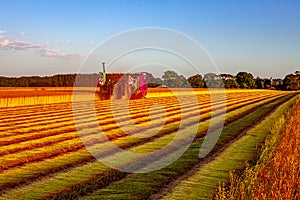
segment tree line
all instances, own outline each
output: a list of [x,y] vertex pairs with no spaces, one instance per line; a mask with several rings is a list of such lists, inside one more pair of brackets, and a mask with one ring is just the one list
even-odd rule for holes
[[258,77],[254,78],[253,74],[246,72],[240,72],[235,75],[227,74],[221,74],[209,73],[202,75],[198,74],[191,76],[186,79],[183,75],[179,75],[175,72],[171,71],[166,71],[163,76],[161,80],[155,80],[157,85],[164,85],[167,87],[179,87],[208,88],[238,88],[261,89],[267,89],[290,90],[300,90],[300,73],[298,70],[293,74],[286,75],[284,79],[262,78]]
[[24,77],[16,78],[4,77],[0,77],[0,87],[73,87],[76,80],[81,83],[81,86],[84,87],[94,86],[96,81],[96,83],[97,83],[99,79],[99,74],[94,73],[96,74],[62,74],[51,76],[47,76],[43,77],[37,76]]
[[[173,71],[166,71],[161,78],[157,78],[149,74],[150,78],[149,87],[159,87],[182,88],[192,87],[195,88],[219,88],[221,87],[228,88],[271,89],[294,90],[300,90],[300,73],[298,70],[293,74],[286,75],[284,79],[263,78],[255,77],[251,73],[245,72],[240,72],[236,75],[226,74],[220,74],[208,73],[203,75],[197,74],[187,78],[182,75],[180,75]],[[95,73],[93,74],[62,74],[51,76],[39,77],[41,76],[35,76],[15,78],[5,77],[0,77],[0,87],[73,87],[75,82],[76,81],[80,82],[80,86],[85,87],[92,87],[99,81],[100,74]]]

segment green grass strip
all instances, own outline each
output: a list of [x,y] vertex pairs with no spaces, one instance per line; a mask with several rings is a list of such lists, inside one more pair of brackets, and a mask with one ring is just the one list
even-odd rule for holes
[[[177,186],[173,188],[171,192],[162,199],[211,199],[213,195],[217,188],[218,184],[222,181],[228,181],[230,176],[230,171],[240,170],[244,168],[247,162],[255,158],[257,150],[257,145],[263,142],[265,138],[270,131],[272,127],[279,118],[291,107],[296,103],[298,97],[295,97],[281,105],[278,109],[256,126],[248,131],[245,135],[230,145],[212,161],[205,165],[201,166],[195,174],[186,179],[181,181]],[[266,109],[271,106],[272,105],[267,105]]]
[[[95,191],[93,194],[83,197],[83,199],[146,199],[157,192],[163,187],[173,181],[177,178],[191,170],[194,166],[200,162],[198,156],[200,146],[204,139],[197,139],[181,157],[170,165],[160,170],[154,172],[143,174],[131,174],[119,181],[111,183],[108,187]],[[229,141],[233,139],[245,129],[250,127],[257,122],[267,114],[271,112],[279,105],[290,99],[295,94],[291,94],[263,106],[245,116],[224,127],[222,134],[217,146],[215,147],[215,151],[219,149]],[[231,117],[235,117],[232,111],[227,117],[227,121]],[[186,196],[181,196],[180,199],[186,199]],[[216,178],[217,174],[210,177]],[[207,195],[207,190],[203,192]],[[268,127],[263,127],[267,130],[268,130]],[[209,177],[205,176],[205,180]],[[193,185],[188,187],[193,188]],[[234,113],[236,114],[238,117],[238,113]],[[216,184],[218,183],[218,179]]]
[[[56,199],[65,198],[74,198],[87,192],[94,188],[98,188],[103,186],[103,184],[118,179],[123,178],[124,173],[117,172],[114,170],[108,169],[100,163],[95,162],[93,163],[89,163],[72,169],[65,172],[54,174],[53,176],[33,182],[27,186],[21,187],[8,191],[0,197],[6,199],[31,199],[58,198]],[[139,179],[143,179],[146,177],[153,178],[156,180],[148,180],[150,185],[149,188],[150,192],[141,188],[146,194],[141,196],[141,198],[148,196],[159,189],[162,185],[167,183],[170,181],[170,177],[173,179],[181,175],[187,171],[198,162],[199,145],[199,141],[193,144],[189,151],[187,152],[185,157],[179,159],[175,162],[175,166],[172,168],[167,167],[166,170],[161,172],[163,174],[152,175],[154,173],[144,174],[140,177],[137,177],[137,183]],[[263,104],[271,101],[279,104],[283,101],[289,98],[289,96],[279,98],[279,100],[269,99],[250,105],[245,106],[237,110],[227,113],[227,119],[228,121],[237,119],[241,117],[241,113],[245,114],[253,109],[263,105]],[[209,120],[206,125],[200,126],[198,131],[205,130],[209,124]],[[128,198],[138,197],[139,195],[128,193]],[[161,138],[157,138],[157,144],[160,144],[159,141],[165,139],[164,137]],[[122,198],[125,198],[127,191],[123,191]],[[135,185],[134,188],[138,190],[140,187]],[[166,137],[170,137],[168,134]],[[119,191],[118,189],[113,191]]]
[[[12,168],[0,174],[0,189],[4,189],[24,183],[32,179],[38,178],[44,176],[63,170],[78,164],[83,163],[89,160],[94,161],[93,157],[84,149],[75,152],[65,153],[61,155],[54,158],[46,159],[40,162],[30,163],[24,166],[17,168]],[[236,104],[227,108],[227,116],[230,112],[231,114],[237,117],[243,113],[250,112],[249,110],[253,109],[266,103],[270,101],[274,100],[278,98],[277,96],[271,98],[262,100],[260,98],[257,102],[253,103],[253,101],[240,104]],[[116,144],[123,148],[127,148],[133,145],[140,144],[137,137],[129,137],[132,139],[126,139],[125,141],[121,138],[115,141]],[[168,124],[164,128],[156,137],[165,135],[173,129],[179,124]],[[198,135],[200,135],[207,131],[210,121],[206,120],[207,121],[202,121],[198,131]],[[200,115],[202,119],[209,119],[211,114],[209,113]],[[95,150],[98,148],[101,148],[101,144],[99,144],[94,146]],[[187,120],[189,121],[193,121],[193,117]],[[221,120],[215,119],[213,121],[219,121]],[[235,119],[231,117],[231,121]],[[158,143],[155,145],[159,147]],[[214,113],[218,115],[218,112]]]

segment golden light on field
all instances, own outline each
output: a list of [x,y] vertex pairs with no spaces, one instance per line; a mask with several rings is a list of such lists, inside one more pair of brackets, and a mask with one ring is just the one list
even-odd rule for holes
[[[176,136],[178,127],[183,124],[187,134],[191,125],[197,124],[198,128],[196,139],[203,138],[210,124],[218,128],[220,120],[213,122],[212,118],[220,119],[223,114],[220,110],[226,106],[226,123],[229,124],[261,107],[277,101],[279,106],[282,99],[291,99],[292,93],[268,90],[246,90],[238,89],[226,90],[226,99],[216,98],[213,103],[210,95],[222,92],[216,89],[209,91],[205,89],[188,90],[184,89],[150,89],[145,99],[127,101],[123,100],[116,100],[114,106],[110,100],[99,101],[92,88],[75,88],[78,101],[73,102],[73,88],[0,88],[0,148],[0,189],[5,192],[0,194],[0,198],[16,197],[28,198],[65,197],[69,195],[76,197],[75,187],[85,191],[84,187],[92,187],[96,180],[107,186],[112,181],[124,179],[124,173],[114,170],[95,160],[86,147],[96,151],[104,146],[106,142],[110,142],[127,151],[138,153],[153,152],[164,147]],[[187,163],[200,161],[196,154],[195,160],[182,161],[177,170],[187,167]],[[109,141],[96,137],[100,125]],[[161,187],[160,181],[172,180],[165,178],[153,182],[149,181],[140,184],[159,184],[154,187]],[[73,112],[75,104],[78,113],[75,126]],[[198,100],[196,104],[189,100],[192,92]],[[116,152],[107,149],[105,156],[113,156]],[[173,171],[167,167],[164,174],[172,175]],[[78,129],[87,131],[78,137]],[[136,158],[136,162],[120,164],[132,164],[146,158]],[[197,143],[192,149],[197,149],[201,145]],[[96,113],[96,123],[93,119],[93,112]],[[149,178],[161,175],[153,173]],[[179,104],[181,98],[186,100]],[[92,105],[93,109],[86,109]],[[88,142],[83,143],[83,139]]]

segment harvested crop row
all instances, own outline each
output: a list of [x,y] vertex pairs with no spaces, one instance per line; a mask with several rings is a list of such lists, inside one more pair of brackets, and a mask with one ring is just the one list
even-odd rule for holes
[[[25,125],[17,126],[13,123],[13,128],[11,128],[13,131],[10,133],[5,133],[0,137],[5,137],[5,141],[3,142],[0,141],[0,144],[10,144],[15,142],[10,142],[10,138],[8,136],[12,135],[12,138],[18,138],[17,134],[20,134],[22,138],[23,137],[33,135],[36,133],[34,132],[40,132],[44,130],[59,128],[62,126],[60,123],[64,122],[63,127],[69,131],[74,131],[73,122],[72,117],[73,117],[71,112],[69,112],[71,116],[68,117],[70,118],[65,118],[69,116],[68,115],[63,117],[63,119],[55,121],[48,118],[50,116],[44,117],[39,117],[38,119],[43,126],[39,124],[35,124],[35,122],[31,123],[31,119],[30,122]],[[109,120],[107,119],[111,118],[113,123],[113,117],[119,117],[118,113],[124,113],[123,110],[116,110],[114,116],[110,116],[110,115],[98,109],[96,110],[102,114],[98,114],[101,116],[97,119],[101,122],[104,122],[103,119]],[[136,111],[131,113],[132,118],[138,118],[146,114],[143,114],[142,109],[141,111],[139,107],[134,110]],[[172,107],[172,105],[168,105],[168,108],[166,109],[167,115],[169,115],[169,111],[173,109],[173,110],[187,107],[190,105],[181,105],[181,107],[174,107],[174,103]],[[82,114],[82,118],[85,122],[89,122],[90,121],[86,121],[85,117],[89,117],[90,112],[86,112]],[[3,129],[2,131],[10,130],[7,126],[6,130]],[[57,118],[62,118],[62,116],[58,115]],[[141,114],[134,116],[137,113],[141,113]],[[26,142],[26,139],[21,140]],[[28,131],[30,134],[26,134]],[[126,114],[122,114],[125,115],[126,118]],[[10,124],[12,123],[11,121]]]
[[[193,116],[193,114],[191,115],[189,115],[189,112],[186,112],[185,115],[181,116],[184,117],[181,119],[187,118]],[[74,131],[73,134],[71,134],[72,132],[68,134],[69,137],[74,138],[75,138],[76,133]],[[48,133],[47,137],[44,139],[48,139],[48,138],[50,139],[46,141],[50,142],[49,141],[53,135]],[[5,148],[4,152],[12,149],[14,148],[9,148],[13,145],[9,145],[11,146],[8,146],[8,148]],[[228,105],[229,107],[229,105],[238,103],[237,101],[233,101],[235,102],[229,102]],[[25,146],[26,148],[26,142],[22,142],[21,145],[22,143],[21,148],[23,144],[23,146],[26,150]],[[40,139],[36,141],[40,143],[39,144],[44,141]],[[19,148],[18,143],[17,145],[16,143],[15,148]],[[171,119],[174,121],[176,121],[176,118]],[[111,138],[111,139],[115,137],[113,136],[109,138]],[[63,137],[67,139],[69,138],[66,138],[66,136]],[[102,128],[105,130],[105,127]],[[143,120],[142,118],[139,120]],[[167,122],[167,124],[169,123],[171,122]],[[54,133],[56,133],[55,130]],[[239,102],[239,104],[240,103],[242,102]],[[120,134],[115,134],[118,135]],[[6,153],[1,153],[4,154]],[[245,101],[244,99],[243,101]],[[194,110],[193,108],[192,110]],[[110,128],[109,130],[111,130]],[[54,136],[53,138],[55,138]]]
[[[68,105],[68,107],[62,110],[62,112],[57,109],[52,108],[51,110],[55,110],[53,111],[48,111],[44,113],[38,112],[38,111],[33,114],[29,116],[22,117],[22,112],[19,111],[19,112],[14,115],[6,112],[1,115],[4,118],[0,124],[1,131],[5,131],[10,129],[7,126],[9,122],[10,125],[14,125],[14,128],[18,128],[31,127],[33,126],[35,122],[45,123],[46,120],[50,120],[50,122],[54,119],[60,119],[66,115],[70,115],[71,118],[72,116],[72,109],[69,107],[72,105]],[[129,105],[129,109],[131,110],[135,110],[136,113],[140,110],[147,109],[147,105],[153,104],[154,100],[150,101],[147,101],[147,104],[143,103],[133,105]],[[108,112],[112,109],[108,109],[109,107],[105,108],[100,106],[96,104],[96,108],[95,106],[96,111],[100,111],[102,115],[108,115],[104,112]],[[113,111],[117,112],[122,113],[128,109],[126,105],[118,105],[118,107]],[[77,107],[76,109],[76,113],[79,114],[87,115],[87,109],[81,105],[80,109],[79,111]],[[162,101],[158,101],[161,102],[164,106],[169,107],[171,107],[175,105],[175,101],[168,103]],[[86,102],[88,108],[89,107],[90,107],[91,102]],[[29,123],[30,124],[25,124],[21,122],[24,121],[28,121]],[[16,115],[18,116],[17,120],[15,116]],[[107,116],[101,116],[104,118]]]
[[[177,160],[170,165],[162,169],[157,171],[144,174],[131,174],[127,176],[123,179],[119,181],[111,183],[109,186],[99,190],[83,199],[117,199],[121,197],[124,199],[147,199],[153,194],[159,191],[162,186],[174,181],[174,179],[184,174],[189,170],[193,168],[193,166],[200,162],[198,157],[199,151],[199,147],[203,141],[201,138],[196,140],[186,152]],[[245,129],[251,127],[251,124],[257,122],[268,113],[272,111],[279,105],[291,98],[291,97],[295,95],[289,95],[267,104],[267,107],[262,107],[239,119],[233,121],[236,125],[230,124],[224,127],[225,134],[223,133],[217,145],[214,149],[215,152],[223,146],[229,141],[236,137]],[[242,124],[247,126],[241,127],[236,124]],[[188,196],[181,196],[182,200]],[[155,144],[153,144],[153,148],[156,148]],[[194,188],[189,185],[189,188],[195,189]],[[217,165],[221,167],[223,165]],[[62,194],[59,195],[62,197]]]
[[[236,115],[238,114],[237,113],[233,113],[233,117],[237,118],[241,116]],[[87,172],[91,173],[91,171],[89,169]],[[172,137],[170,136],[166,135],[168,136],[165,137]],[[266,102],[262,102],[262,104],[264,103]],[[145,145],[147,145],[146,143]],[[95,169],[97,169],[96,167]],[[49,192],[51,192],[50,190]],[[249,109],[249,108],[248,107],[248,109]],[[245,108],[245,110],[246,110],[246,109]],[[209,122],[208,121],[208,123],[209,123]],[[74,177],[74,179],[75,179],[75,178]],[[78,180],[77,179],[77,181],[78,181]],[[69,182],[69,184],[70,184],[70,183]],[[64,189],[65,189],[65,188],[64,187]],[[40,193],[39,192],[39,194],[40,194]]]
[[[39,114],[41,115],[56,112],[64,111],[66,108],[71,109],[72,104],[70,103],[56,103],[58,104],[53,104],[37,105],[31,106],[15,107],[14,110],[7,109],[6,108],[4,113],[0,117],[1,120],[8,119],[14,119],[13,115],[16,114],[23,120],[22,116],[23,117],[27,117],[29,118],[24,118],[24,120],[28,120],[32,118],[32,114]],[[159,98],[149,98],[155,102],[159,101],[161,102],[165,101],[174,103],[174,99],[176,99],[176,97],[163,97]],[[100,101],[102,102],[96,101],[95,106],[101,108],[110,107],[110,102],[108,101]],[[244,97],[249,96],[259,96],[263,94],[259,93],[250,92],[248,93],[242,93]],[[203,97],[205,99],[210,99],[209,95],[197,95],[199,102],[203,101]],[[231,93],[227,94],[228,97],[233,96],[240,96],[241,94],[238,95],[234,93]],[[74,105],[80,104],[89,103],[88,101],[86,102],[74,102]],[[264,95],[270,94],[273,92],[264,92]],[[134,104],[137,104],[137,102],[144,102],[142,101],[135,101]]]
[[[21,163],[39,160],[45,156],[50,156],[53,150],[54,154],[67,152],[72,150],[72,146],[76,147],[73,149],[79,149],[77,148],[83,147],[83,145],[79,139],[80,138],[74,138],[73,140],[63,141],[58,144],[52,145],[45,148],[43,147],[31,150],[25,151],[21,153],[14,154],[10,154],[6,156],[3,156],[1,160],[1,165],[2,169],[6,169],[13,166],[21,164]],[[186,114],[181,117],[186,118],[188,118],[183,116],[187,115],[190,117],[189,112],[194,113],[196,109],[192,109],[192,111],[184,113]],[[99,125],[95,125],[94,129],[89,129],[91,135],[93,131],[97,131],[97,126]],[[51,134],[48,133],[45,137],[47,139]],[[119,136],[120,137],[119,133],[114,132],[114,134]],[[73,136],[77,134],[76,132],[72,132]],[[39,142],[40,138],[38,138],[37,142]],[[54,133],[58,132],[56,130]]]
[[[7,117],[6,114],[1,115],[7,119],[2,120],[2,126],[4,129],[0,125],[0,129],[5,133],[4,136],[8,136],[9,134],[14,135],[18,134],[18,132],[17,131],[11,131],[11,133],[7,133],[7,130],[5,130],[5,127],[7,127],[7,124],[14,125],[14,126],[13,130],[16,130],[17,128],[21,128],[24,126],[31,127],[37,127],[33,125],[35,124],[30,124],[36,122],[33,120],[36,120],[44,124],[46,129],[48,128],[49,124],[48,125],[44,122],[46,121],[50,121],[51,123],[51,118],[58,119],[64,117],[68,113],[70,113],[70,110],[67,111],[61,114],[59,113],[59,109],[58,111],[56,107],[52,113],[48,110],[46,113],[42,114],[36,111],[34,115],[27,116],[26,118],[22,118],[22,112],[18,111],[17,115],[18,117],[17,119],[10,113]],[[20,122],[23,121],[27,121],[31,123],[25,125],[23,125],[25,124]],[[20,132],[20,134],[24,134],[24,132]],[[20,124],[20,127],[18,127],[18,124]],[[47,116],[45,119],[45,115]],[[11,120],[8,119],[11,118]],[[30,130],[31,132],[33,131],[31,130]]]
[[[7,177],[6,179],[9,180]],[[4,179],[4,180],[5,180],[5,179]]]
[[[258,124],[246,132],[246,134],[231,144],[212,161],[199,167],[191,176],[186,179],[180,181],[177,186],[173,187],[172,190],[162,199],[179,199],[186,198],[190,199],[202,197],[200,198],[204,199],[211,199],[215,192],[220,181],[229,181],[230,171],[240,170],[245,167],[245,161],[253,159],[257,150],[257,145],[263,142],[266,136],[269,132],[271,128],[275,123],[278,119],[281,116],[291,107],[297,102],[298,97],[294,94],[294,98],[284,102],[270,115]],[[255,195],[255,200],[260,193],[251,193]],[[208,175],[213,173],[213,176]],[[240,199],[240,196],[236,198]],[[193,187],[189,186],[193,185]],[[249,197],[245,198],[248,199]]]
[[[37,126],[37,128],[32,128],[37,124],[32,124],[30,123],[24,127],[19,127],[18,128],[19,134],[9,133],[11,134],[4,134],[3,138],[5,136],[6,136],[4,141],[0,142],[0,144],[5,145],[15,143],[17,143],[21,141],[25,141],[28,139],[34,138],[34,135],[38,132],[39,137],[43,137],[42,136],[41,132],[45,130],[51,129],[54,131],[58,128],[64,127],[67,131],[74,131],[74,127],[73,122],[71,116],[69,116],[69,118],[59,121],[57,120],[49,121],[47,125],[43,127]],[[118,113],[115,113],[113,117],[111,114],[102,113],[104,114],[99,114],[98,119],[102,125],[114,122],[115,118],[117,117],[120,122],[119,116],[120,117],[125,116],[125,119],[129,120],[126,114],[121,114],[125,112],[122,112],[118,111]],[[175,110],[183,110],[188,108],[191,110],[190,106],[194,106],[196,105],[186,104],[188,105],[177,106],[165,105],[169,107],[164,111],[162,111],[167,113],[167,116],[170,116],[175,113]],[[148,114],[144,112],[140,112],[144,110],[140,109],[136,109],[136,111],[132,113],[129,114],[131,114],[131,118],[138,119],[145,116],[148,116]],[[90,122],[93,120],[89,121],[88,118],[90,113],[87,112],[82,118],[85,124]],[[47,118],[40,118],[40,120],[45,121],[47,121]],[[52,134],[47,132],[47,134],[45,135],[51,136]],[[206,106],[210,106],[208,104],[202,104]],[[152,114],[157,114],[160,112],[155,112]],[[22,137],[22,140],[17,140]],[[59,130],[60,133],[63,130]],[[17,141],[13,141],[14,138]],[[101,112],[101,110],[97,111]],[[15,127],[13,129],[18,127]]]
[[[50,121],[43,127],[37,126],[33,126],[36,124],[25,125],[25,127],[19,126],[14,126],[10,128],[15,131],[9,134],[3,134],[6,136],[4,141],[0,141],[0,145],[4,145],[16,143],[29,140],[35,137],[36,134],[42,137],[41,131],[46,131],[46,132],[50,129],[54,130],[60,128],[59,132],[62,132],[61,127],[66,130],[65,132],[71,131],[75,131],[72,112],[71,114],[71,110],[68,114],[69,118],[65,119],[65,118],[61,121]],[[103,123],[110,123],[114,122],[114,118],[123,116],[127,117],[126,111],[124,115],[124,110],[117,110],[118,113],[114,114],[114,116],[110,113],[106,113],[105,111],[97,109],[100,113],[104,112],[103,114],[99,114],[98,120]],[[91,112],[84,111],[78,118],[77,122],[82,119],[84,122],[86,124],[94,120],[87,120],[94,117],[90,117]],[[131,113],[133,118],[139,118],[143,116],[147,116],[149,114],[142,112],[143,110],[137,107],[135,112]],[[177,106],[166,105],[167,109],[166,110],[168,116],[172,110],[181,109]],[[183,105],[182,109],[188,108],[192,105],[188,104],[187,105]],[[45,118],[41,118],[38,120],[44,121],[48,120]],[[45,136],[52,136],[48,132]],[[6,129],[1,131],[7,131]],[[16,128],[20,128],[16,130]]]
[[[23,128],[28,127],[29,129],[27,132],[33,132],[33,127],[37,127],[36,130],[36,131],[40,131],[44,129],[54,128],[56,127],[51,127],[51,119],[49,119],[49,115],[47,114],[48,115],[38,116],[37,117],[38,121],[39,121],[44,124],[44,127],[37,126],[33,126],[36,124],[31,124],[31,121],[33,120],[30,120],[28,125],[25,125],[17,126],[11,121],[5,123],[7,124],[14,125],[10,128],[15,131],[15,128]],[[57,119],[65,117],[65,115],[69,116],[68,121],[71,125],[73,122],[73,118],[71,110],[68,111],[61,115],[59,114],[54,115]],[[90,112],[87,112],[89,111],[83,109],[79,114],[76,112],[78,115],[85,117],[89,117]],[[101,109],[97,108],[95,109],[104,114],[99,117],[99,120],[103,119],[108,117],[109,114],[103,113],[104,111]],[[6,137],[6,141],[7,141],[9,134],[7,133],[3,135],[7,136]],[[23,130],[20,134],[24,135],[24,133],[26,133],[26,128],[25,131]],[[135,109],[137,113],[140,107],[136,107]],[[7,130],[4,130],[2,127],[2,131],[5,131],[9,130],[9,127],[6,127]],[[16,136],[16,133],[12,132],[11,135]],[[121,113],[125,110],[120,110],[122,111],[116,110]],[[18,119],[14,118],[15,121],[19,121],[19,117]],[[58,127],[60,126],[56,124],[55,126]],[[66,121],[66,119],[64,119],[61,121]],[[169,105],[167,106],[171,107],[171,105]],[[18,122],[19,124],[21,123],[19,122]],[[48,124],[45,123],[48,122]]]

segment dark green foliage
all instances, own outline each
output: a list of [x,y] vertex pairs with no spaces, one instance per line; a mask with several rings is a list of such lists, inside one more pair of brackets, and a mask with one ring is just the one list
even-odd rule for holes
[[224,83],[224,87],[227,88],[239,88],[239,84],[237,83],[236,79],[233,75],[229,74],[220,74],[220,76]]
[[[166,71],[162,77],[162,79],[154,77],[150,74],[149,83],[149,87],[154,88],[163,85],[172,88],[186,88],[190,87],[195,88],[202,88],[206,87],[213,88],[247,88],[270,89],[299,90],[300,88],[300,72],[296,70],[295,74],[290,74],[286,76],[284,80],[278,79],[266,78],[262,79],[258,77],[255,80],[251,73],[244,72],[240,72],[235,76],[228,74],[222,74],[218,75],[213,73],[206,73],[203,77],[199,74],[191,76],[187,80],[183,75],[179,75],[173,71]],[[60,74],[58,75],[41,77],[37,76],[14,78],[0,77],[0,87],[73,87],[76,79],[76,87],[94,87],[98,84],[99,74],[93,73],[95,74]]]
[[75,82],[75,80],[81,84],[79,86],[85,87],[83,86],[93,86],[97,85],[99,77],[99,75],[97,74],[63,74],[58,75],[41,77],[37,76],[25,77],[16,78],[0,77],[0,87],[73,87]]
[[197,75],[192,76],[188,78],[188,81],[191,87],[194,88],[202,88],[204,87],[204,83],[203,79],[201,75],[197,74]]
[[149,79],[149,83],[148,87],[153,88],[158,87],[162,85],[162,80],[160,78],[156,78],[151,75],[153,74],[148,75],[150,76]]
[[170,88],[184,88],[189,87],[189,84],[186,78],[182,75],[178,75],[176,72],[172,71],[166,71],[162,77],[164,81],[164,85],[165,85]]
[[255,81],[253,75],[251,73],[243,72],[239,72],[236,76],[236,80],[240,87],[241,88],[254,88],[255,86]]
[[288,75],[284,78],[283,83],[283,89],[288,90],[299,90],[300,88],[300,74],[298,73],[294,74],[296,75],[290,74]]
[[259,89],[264,89],[265,88],[265,84],[264,86],[265,82],[265,79],[262,79],[258,77],[255,79],[255,87]]
[[221,78],[222,77],[213,73],[207,73],[206,75],[205,73],[203,80],[204,78],[205,86],[205,87],[210,88],[224,88],[224,84]]
[[235,79],[230,79],[228,80],[224,80],[224,87],[227,88],[239,88],[239,85]]
[[283,80],[281,79],[272,79],[271,86],[277,89],[282,89],[283,87]]
[[264,78],[266,79],[262,79],[258,77],[255,80],[255,88],[260,89],[282,89],[283,85],[283,80],[281,79],[277,79],[269,78],[271,79]]

